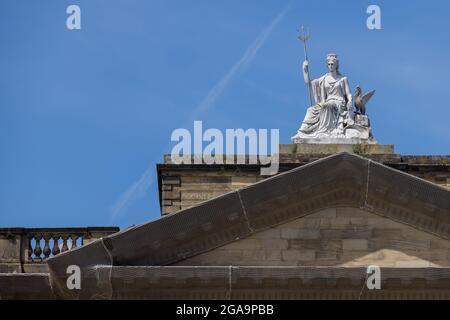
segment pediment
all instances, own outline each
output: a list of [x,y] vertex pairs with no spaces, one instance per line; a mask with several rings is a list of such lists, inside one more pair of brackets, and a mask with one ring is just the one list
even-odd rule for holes
[[340,153],[311,163],[257,183],[245,188],[210,200],[196,206],[123,231],[80,248],[57,256],[48,261],[51,272],[59,273],[62,267],[75,263],[82,266],[103,264],[108,265],[139,265],[155,266],[170,265],[272,228],[330,208],[359,208],[367,212],[401,223],[443,239],[450,239],[450,191],[431,183],[354,154]]

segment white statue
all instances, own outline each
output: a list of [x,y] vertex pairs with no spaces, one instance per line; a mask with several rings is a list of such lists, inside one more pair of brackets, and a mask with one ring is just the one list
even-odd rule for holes
[[292,137],[293,143],[376,143],[371,131],[369,118],[365,113],[365,105],[375,92],[373,90],[361,97],[361,89],[358,85],[355,93],[356,105],[359,114],[355,114],[353,110],[353,99],[350,89],[348,79],[339,72],[339,63],[338,56],[333,53],[328,54],[326,58],[326,62],[329,72],[318,79],[310,80],[306,42],[310,39],[309,33],[305,34],[305,31],[302,25],[298,39],[303,42],[305,59],[303,63],[303,76],[308,89],[310,105],[299,130],[296,136]]
[[358,143],[362,142],[375,143],[371,133],[370,124],[366,115],[362,114],[356,115],[357,124],[355,121],[355,114],[353,110],[353,99],[347,77],[343,76],[339,71],[339,64],[338,55],[331,53],[326,56],[326,62],[329,72],[318,79],[310,80],[308,64],[307,59],[303,63],[303,73],[304,79],[310,93],[314,99],[315,104],[309,107],[297,135],[293,137],[294,142],[333,143]]
[[306,85],[310,87],[316,104],[308,108],[307,113],[299,131],[299,135],[303,135],[306,137],[316,138],[327,137],[345,137],[344,126],[348,124],[353,124],[352,97],[347,78],[341,75],[339,71],[339,61],[336,54],[328,54],[326,60],[329,73],[315,80],[309,80],[308,62],[304,60],[303,67],[303,72]]

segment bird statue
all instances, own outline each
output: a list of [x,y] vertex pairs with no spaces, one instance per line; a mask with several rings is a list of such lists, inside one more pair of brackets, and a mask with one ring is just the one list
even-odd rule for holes
[[371,98],[374,94],[376,90],[373,90],[361,96],[362,91],[360,86],[358,85],[355,90],[354,98],[355,104],[357,110],[360,114],[365,115],[365,106],[366,104]]

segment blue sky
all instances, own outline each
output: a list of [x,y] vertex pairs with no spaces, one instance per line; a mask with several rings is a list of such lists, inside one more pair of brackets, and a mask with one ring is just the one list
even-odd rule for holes
[[[403,154],[450,154],[450,104],[447,97],[450,66],[450,48],[448,19],[450,5],[449,1],[339,1],[197,0],[193,1],[151,0],[28,0],[0,0],[0,226],[39,227],[117,225],[123,227],[144,222],[159,216],[159,208],[155,166],[171,148],[170,135],[175,128],[193,128],[192,118],[203,121],[204,128],[280,128],[280,143],[288,143],[297,130],[307,107],[307,93],[300,72],[303,50],[295,35],[300,24],[308,25],[312,34],[309,53],[311,75],[316,78],[326,72],[324,58],[329,51],[339,53],[341,72],[348,76],[352,87],[361,83],[363,90],[376,89],[376,94],[368,106],[375,137],[380,143],[394,144],[397,152]],[[198,108],[210,92],[242,58],[246,51],[285,9],[289,8],[256,51],[237,68],[207,108]],[[66,7],[72,4],[81,6],[82,29],[71,31],[66,28]],[[380,5],[382,14],[382,30],[368,30],[366,9],[370,3]],[[126,203],[121,203],[128,191],[131,196]]]

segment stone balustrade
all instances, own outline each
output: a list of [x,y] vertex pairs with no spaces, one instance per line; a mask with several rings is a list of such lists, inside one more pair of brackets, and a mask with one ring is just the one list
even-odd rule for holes
[[19,273],[36,272],[47,272],[46,260],[51,257],[66,251],[72,250],[100,238],[110,235],[119,231],[119,227],[87,227],[85,228],[0,228],[0,273],[6,273],[15,272]]

